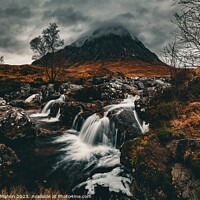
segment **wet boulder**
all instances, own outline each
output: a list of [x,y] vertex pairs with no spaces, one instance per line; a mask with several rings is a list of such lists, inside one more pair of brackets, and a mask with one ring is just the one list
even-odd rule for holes
[[200,146],[200,142],[198,138],[185,138],[183,139],[172,140],[167,146],[168,149],[171,153],[172,157],[176,162],[173,166],[171,172],[172,179],[172,183],[176,191],[177,195],[177,199],[191,199],[198,200],[200,197],[200,180],[199,176],[200,164],[200,151],[199,153]]
[[98,90],[101,94],[101,98],[102,100],[106,100],[123,99],[124,98],[126,93],[132,94],[136,94],[136,88],[130,84],[127,80],[116,78],[115,80],[114,78],[108,83],[104,83],[98,86]]
[[11,179],[15,177],[15,174],[14,169],[16,166],[20,161],[18,157],[15,152],[10,148],[3,144],[0,144],[0,181],[0,187],[7,185],[11,180]]
[[113,77],[102,77],[98,78],[93,78],[88,80],[94,84],[87,86],[76,91],[76,93],[71,97],[79,101],[87,102],[88,101],[105,100],[107,101],[108,100],[123,99],[126,93],[132,94],[136,94],[137,93],[136,88],[128,79],[126,79],[118,77],[119,78]]
[[64,103],[65,102],[60,101],[56,101],[52,106],[50,109],[49,117],[56,117],[58,113],[59,115],[60,111],[60,110]]
[[34,94],[28,97],[25,101],[25,103],[29,105],[32,104],[33,106],[33,104],[37,105],[41,105],[42,95],[38,93],[36,94]]
[[153,97],[157,94],[163,92],[165,89],[170,87],[170,81],[169,79],[159,78],[155,78],[137,77],[133,77],[135,78],[131,78],[132,85],[135,85],[138,90],[141,94],[141,96],[146,97],[148,98],[146,100]]
[[195,178],[195,177],[191,170],[179,163],[175,163],[173,167],[172,168],[171,174],[172,176],[172,184],[173,184],[177,194],[177,199],[188,199],[199,200],[200,198],[200,179]]
[[[77,121],[78,124],[82,124],[83,121],[91,115],[95,113],[102,112],[103,108],[103,104],[101,101],[89,102],[83,102],[69,101],[71,102],[67,102],[60,107],[60,115],[61,113],[60,119],[66,124],[70,126],[72,126],[75,118],[78,114],[78,120],[80,119],[81,122]],[[79,129],[80,127],[82,125],[79,125]]]
[[64,83],[59,86],[59,92],[63,94],[64,93],[70,88],[70,83],[66,82],[68,83]]
[[8,92],[4,97],[7,102],[9,102],[15,100],[23,100],[27,98],[29,96],[30,96],[31,91],[31,87],[30,84],[28,84],[22,83],[24,84],[20,84],[16,89],[13,85],[12,87],[14,88],[11,90],[13,92]]
[[131,140],[135,138],[139,135],[142,134],[143,130],[137,115],[135,111],[130,108],[119,108],[121,109],[114,110],[114,112],[109,113],[108,116],[111,120],[111,122],[114,122],[115,128],[117,131],[117,144],[120,145],[126,140]]
[[0,106],[0,128],[1,126],[0,132],[0,136],[1,140],[11,141],[23,139],[28,140],[32,140],[35,136],[37,131],[34,124],[28,115],[23,109],[9,106]]
[[93,78],[89,79],[89,83],[90,81],[93,85],[97,85],[105,83],[110,81],[110,77],[105,76],[103,77],[91,77]]
[[54,84],[47,84],[49,85],[45,85],[41,86],[41,90],[42,96],[45,101],[51,100],[52,98],[52,97],[56,91],[55,90]]
[[45,102],[50,100],[58,98],[60,95],[65,93],[66,95],[70,97],[74,95],[75,94],[77,90],[79,90],[83,88],[81,85],[72,84],[68,82],[61,84],[50,84],[41,86],[40,91],[42,95],[41,95],[43,99]]
[[30,96],[31,87],[30,84],[24,83],[24,85],[23,83],[21,87],[20,94],[21,98],[28,98],[26,97]]
[[64,106],[60,107],[61,110],[60,111],[61,117],[60,117],[62,121],[66,124],[70,126],[72,126],[74,119],[79,112],[81,112],[81,110],[85,110],[85,108],[84,104],[83,104],[79,102],[68,102],[64,104],[62,105]]
[[0,106],[0,128],[1,126],[1,122],[2,122],[7,111],[11,109],[13,107],[9,105],[3,105],[5,106]]
[[26,104],[24,100],[18,100],[20,99],[17,100],[13,100],[9,102],[9,105],[14,106],[12,107],[16,107],[25,108],[26,106]]
[[4,98],[7,102],[7,103],[17,99],[20,99],[21,98],[20,91],[15,91],[17,92],[12,92],[8,94],[6,94],[5,93]]
[[72,84],[70,82],[67,92],[73,92],[81,89],[84,87],[82,85]]
[[137,88],[141,90],[143,90],[145,87],[144,83],[141,81],[136,81]]
[[5,106],[6,105],[6,101],[4,99],[0,97],[0,106]]

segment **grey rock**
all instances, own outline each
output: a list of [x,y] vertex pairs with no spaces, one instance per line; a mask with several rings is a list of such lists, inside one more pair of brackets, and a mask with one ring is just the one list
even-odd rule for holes
[[6,105],[6,101],[4,99],[0,97],[0,106],[5,106]]
[[16,107],[25,108],[26,104],[24,100],[13,100],[9,102],[9,106],[10,105],[14,107]]
[[31,88],[30,84],[25,84],[27,83],[23,84],[21,87],[21,89],[20,93],[21,97],[26,98],[30,95]]
[[34,124],[28,115],[23,109],[9,106],[0,106],[0,138],[3,140],[9,140],[24,139],[29,140],[34,138],[36,134],[37,131]]
[[34,94],[30,96],[25,100],[25,103],[32,104],[39,104],[40,105],[41,104],[42,96],[41,94]]
[[178,196],[176,197],[179,199],[195,200],[199,200],[200,198],[200,180],[195,178],[191,170],[187,168],[181,164],[180,163],[176,163],[173,167],[171,172],[172,178],[172,183],[174,186]]

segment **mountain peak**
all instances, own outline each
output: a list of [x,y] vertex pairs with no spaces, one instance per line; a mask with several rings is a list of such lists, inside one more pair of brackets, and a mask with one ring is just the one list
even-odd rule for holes
[[105,37],[113,35],[121,37],[126,37],[124,36],[132,37],[133,39],[137,39],[135,36],[131,36],[130,32],[123,26],[121,25],[113,25],[111,26],[103,26],[97,29],[92,32],[86,34],[78,39],[78,40],[71,44],[71,46],[81,47],[84,43],[89,41],[93,41],[98,38]]
[[[58,51],[56,57],[63,56],[65,57],[66,62],[71,63],[75,63],[93,61],[120,60],[138,60],[151,62],[160,61],[158,57],[154,53],[147,49],[143,43],[129,32],[125,27],[119,25],[115,26],[105,26],[97,29],[89,33],[70,45],[66,46],[63,50]],[[40,60],[34,62],[34,64],[41,63]]]
[[130,35],[129,31],[124,27],[120,25],[117,25],[113,26],[108,26],[102,27],[98,29],[93,32],[93,35],[97,37],[104,36],[111,34],[122,36]]

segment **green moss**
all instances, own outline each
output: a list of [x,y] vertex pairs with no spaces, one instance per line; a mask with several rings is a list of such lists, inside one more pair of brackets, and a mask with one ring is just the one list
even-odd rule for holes
[[132,156],[134,157],[131,157],[130,161],[132,168],[135,168],[138,162],[138,160],[137,156]]
[[124,166],[130,169],[131,169],[135,168],[138,163],[138,158],[135,151],[137,146],[139,146],[141,142],[141,137],[136,138],[138,139],[133,140],[129,140],[124,143],[122,148],[121,151],[121,161]]

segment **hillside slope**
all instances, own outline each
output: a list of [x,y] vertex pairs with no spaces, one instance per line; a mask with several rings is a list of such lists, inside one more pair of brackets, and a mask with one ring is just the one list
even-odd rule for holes
[[[101,61],[107,61],[115,59],[120,60],[139,60],[147,62],[161,62],[157,56],[152,52],[148,49],[145,46],[138,38],[134,36],[125,28],[121,26],[115,26],[113,27],[104,27],[96,30],[91,34],[87,36],[81,38],[75,42],[56,52],[54,57],[55,61],[59,63],[60,58],[64,58],[64,61],[66,65],[82,62]],[[40,58],[42,59],[37,60],[32,63],[34,65],[44,65],[44,57]],[[50,57],[49,53],[46,57],[48,59],[49,55]]]

